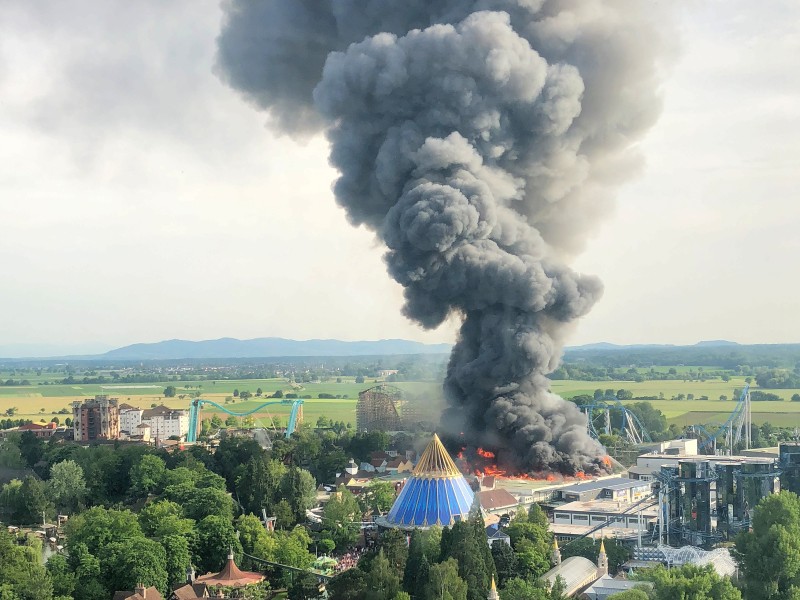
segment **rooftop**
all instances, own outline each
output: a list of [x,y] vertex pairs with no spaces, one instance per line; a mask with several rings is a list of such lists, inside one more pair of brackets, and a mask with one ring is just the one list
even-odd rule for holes
[[573,484],[562,488],[561,492],[568,493],[582,492],[603,489],[610,489],[614,490],[631,488],[636,487],[640,487],[648,484],[641,481],[632,479],[625,477],[615,477],[613,478],[596,480]]
[[412,473],[405,484],[384,521],[386,526],[395,527],[428,527],[434,525],[448,526],[460,519],[465,519],[469,513],[474,497],[473,493],[439,439],[435,434]]
[[500,488],[496,489],[483,491],[476,493],[482,507],[488,511],[517,506],[519,501],[509,492],[505,489]]
[[196,584],[205,584],[209,586],[240,587],[258,583],[264,580],[265,576],[260,573],[252,572],[242,571],[235,565],[233,553],[230,552],[224,567],[219,573],[213,574],[207,574],[196,579]]
[[570,537],[580,537],[586,535],[595,539],[604,538],[631,539],[638,537],[638,530],[632,528],[618,527],[606,527],[589,534],[589,530],[596,529],[597,524],[591,525],[558,524],[554,523],[549,523],[549,529],[555,536]]
[[590,501],[575,501],[556,506],[554,511],[561,512],[600,513],[617,515],[626,514],[632,516],[636,516],[641,512],[643,518],[657,517],[657,507],[654,505],[643,507],[639,505],[609,500],[592,500]]
[[564,595],[571,596],[597,579],[597,566],[592,562],[586,558],[581,556],[574,556],[565,559],[558,565],[554,567],[541,577],[552,585],[553,585],[558,577],[562,578],[565,586]]

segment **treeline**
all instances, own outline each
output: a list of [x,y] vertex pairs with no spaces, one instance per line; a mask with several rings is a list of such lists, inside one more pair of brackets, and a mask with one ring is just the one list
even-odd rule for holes
[[760,367],[772,369],[793,369],[800,361],[800,344],[753,345],[722,344],[718,345],[625,347],[600,349],[590,348],[567,349],[565,353],[565,362],[572,364],[583,362],[591,365],[618,368],[634,366],[640,367],[686,365],[703,365],[744,374],[752,374],[745,371]]
[[[666,371],[658,370],[652,367],[648,368],[639,368],[635,367],[619,368],[579,363],[565,362],[548,376],[551,380],[615,381],[624,381],[641,382],[650,380],[669,381],[679,380],[684,381],[703,381],[714,379],[730,380],[731,373],[723,370],[707,370],[703,368],[684,370],[679,371],[674,366]],[[739,372],[735,374],[745,375],[750,373]]]

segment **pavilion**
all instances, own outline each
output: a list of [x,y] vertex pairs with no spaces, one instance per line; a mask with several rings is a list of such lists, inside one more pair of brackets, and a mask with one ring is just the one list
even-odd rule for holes
[[474,500],[474,495],[465,479],[444,447],[438,436],[435,434],[394,503],[388,515],[377,519],[378,525],[385,528],[400,528],[404,529],[425,528],[436,525],[449,527],[458,521],[467,519]]

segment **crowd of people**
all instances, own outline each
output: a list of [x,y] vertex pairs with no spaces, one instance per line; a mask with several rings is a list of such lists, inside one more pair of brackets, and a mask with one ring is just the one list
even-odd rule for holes
[[347,552],[339,558],[336,567],[336,573],[340,573],[357,566],[359,560],[364,553],[364,549],[357,548]]

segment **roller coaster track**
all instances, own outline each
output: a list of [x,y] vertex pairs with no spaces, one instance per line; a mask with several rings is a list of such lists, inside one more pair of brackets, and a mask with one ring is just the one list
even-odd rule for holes
[[292,399],[274,400],[262,403],[250,410],[241,412],[232,410],[210,400],[199,398],[195,398],[190,405],[189,422],[189,428],[186,440],[188,442],[195,442],[198,427],[199,413],[200,408],[204,405],[209,405],[213,406],[227,414],[238,417],[247,416],[258,412],[268,406],[274,405],[291,406],[290,416],[286,430],[285,437],[289,439],[296,428],[298,420],[298,416],[302,410],[304,402],[302,399]]

